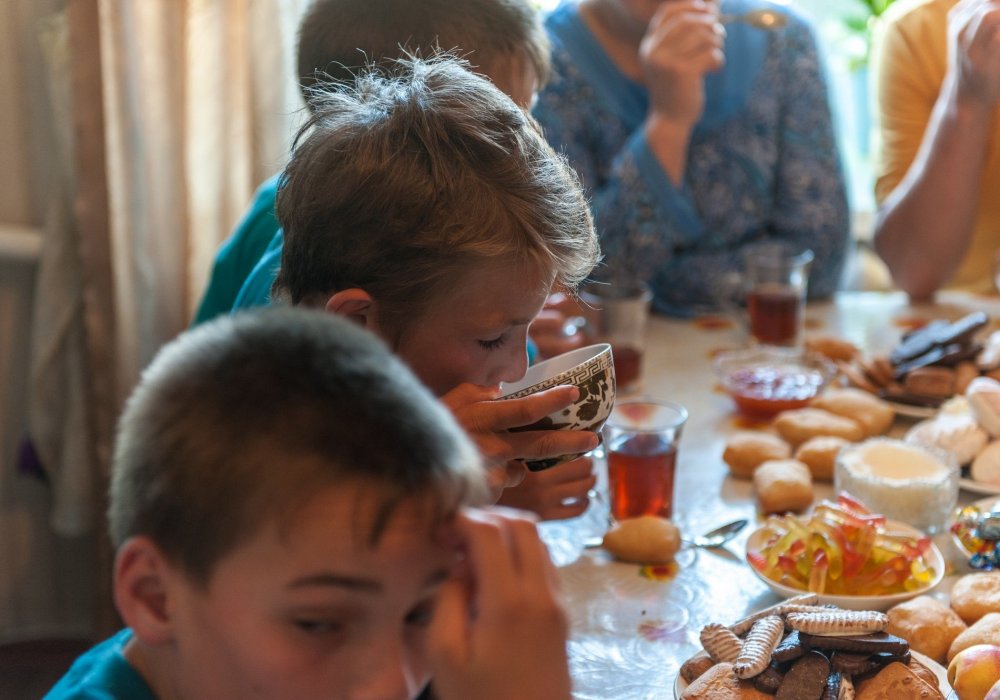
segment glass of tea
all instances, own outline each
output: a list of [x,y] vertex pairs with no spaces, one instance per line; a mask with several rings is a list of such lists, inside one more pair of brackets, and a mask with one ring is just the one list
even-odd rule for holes
[[655,399],[642,399],[618,401],[604,427],[604,442],[607,455],[609,496],[611,515],[616,521],[651,514],[669,519],[672,515],[677,452],[682,430],[688,416],[687,410],[679,404]]
[[746,309],[750,336],[756,342],[763,345],[786,346],[795,346],[801,343],[808,272],[814,257],[812,250],[794,251],[779,243],[767,243],[750,248],[744,253],[746,300]]
[[589,327],[588,333],[597,341],[609,343],[612,347],[612,353],[618,393],[623,393],[637,388],[641,374],[647,324],[652,296],[647,286],[636,283],[632,285],[591,283],[584,286],[580,293]]

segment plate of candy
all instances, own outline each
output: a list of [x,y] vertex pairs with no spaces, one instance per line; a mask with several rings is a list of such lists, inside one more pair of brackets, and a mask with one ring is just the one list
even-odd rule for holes
[[901,687],[910,690],[904,697],[955,698],[944,667],[929,658],[911,649],[905,640],[886,632],[888,617],[880,612],[820,607],[817,595],[804,594],[757,612],[729,626],[713,623],[705,626],[699,634],[703,649],[683,663],[674,685],[674,698],[680,700],[691,685],[691,698],[724,697],[762,698],[775,695],[788,698],[851,697],[860,692],[867,697],[897,697]]
[[956,510],[955,516],[949,529],[959,551],[965,554],[971,567],[982,570],[1000,569],[1000,514],[1000,500],[996,496],[982,499]]
[[898,603],[928,592],[940,582],[945,572],[945,564],[941,553],[928,536],[907,525],[886,519],[883,515],[872,513],[860,502],[843,493],[834,501],[822,501],[806,516],[789,515],[771,516],[747,539],[746,560],[756,575],[775,593],[786,598],[809,592],[817,594],[820,602],[854,610],[884,610]]

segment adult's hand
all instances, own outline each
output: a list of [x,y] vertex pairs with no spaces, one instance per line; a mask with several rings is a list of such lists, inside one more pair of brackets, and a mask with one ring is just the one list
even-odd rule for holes
[[668,121],[692,127],[701,116],[704,106],[704,78],[706,74],[722,69],[725,62],[723,48],[725,32],[719,21],[716,4],[700,0],[680,0],[676,2],[662,3],[649,25],[639,47],[639,57],[650,98],[650,110]]
[[566,651],[568,623],[559,598],[557,573],[532,521],[508,512],[494,509],[483,511],[470,510],[456,517],[456,529],[465,546],[465,568],[443,584],[428,633],[428,649],[435,695],[442,700],[510,700],[569,700],[571,688]]
[[499,504],[536,513],[542,520],[552,520],[572,518],[580,515],[587,509],[589,502],[588,492],[596,486],[596,476],[593,471],[593,463],[589,457],[583,457],[563,463],[539,472],[527,472],[523,481],[515,487],[506,489],[500,497]]
[[976,106],[991,112],[1000,100],[1000,3],[992,0],[962,0],[949,13],[949,64],[952,68],[957,85],[957,97],[960,105],[964,104]]
[[535,460],[588,452],[598,445],[597,435],[591,431],[541,430],[509,432],[510,429],[530,425],[551,413],[571,405],[579,397],[579,390],[573,386],[554,387],[523,398],[498,401],[500,388],[462,384],[443,396],[442,400],[477,445],[490,472],[490,481],[495,490],[516,485],[524,477],[525,469],[518,461],[511,465],[512,460]]
[[706,74],[722,69],[725,61],[723,49],[725,30],[718,21],[718,10],[715,3],[702,0],[679,0],[662,3],[649,25],[639,47],[639,58],[650,99],[650,110],[647,116],[646,133],[650,146],[674,182],[682,181],[690,133],[704,110],[704,78]]

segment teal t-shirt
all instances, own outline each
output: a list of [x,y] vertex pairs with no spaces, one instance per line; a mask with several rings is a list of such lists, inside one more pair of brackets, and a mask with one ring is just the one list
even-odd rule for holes
[[78,658],[67,672],[45,696],[43,700],[156,700],[154,693],[139,674],[124,657],[124,647],[132,637],[131,629],[124,629],[86,652]]
[[283,244],[283,232],[279,229],[273,236],[269,244],[239,290],[231,307],[232,311],[271,306],[271,287],[276,278],[280,267]]
[[250,208],[233,233],[223,244],[216,255],[208,285],[197,310],[192,326],[230,312],[242,287],[280,229],[275,212],[275,201],[280,178],[279,174],[266,181],[258,188]]

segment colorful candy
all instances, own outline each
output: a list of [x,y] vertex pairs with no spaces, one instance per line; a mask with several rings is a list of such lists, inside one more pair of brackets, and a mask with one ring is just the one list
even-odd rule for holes
[[757,550],[748,550],[747,560],[760,573],[770,579],[790,587],[817,593],[836,595],[883,595],[916,590],[930,585],[936,573],[925,557],[931,546],[930,537],[918,537],[889,529],[884,516],[871,513],[860,501],[841,493],[836,503],[825,501],[819,504],[809,516],[771,516],[763,523],[766,530],[764,544]]
[[950,529],[970,556],[969,563],[973,568],[984,570],[991,570],[1000,567],[1000,552],[997,548],[997,541],[1000,537],[997,525],[998,513],[984,513],[976,506],[967,506],[958,510],[955,520]]

